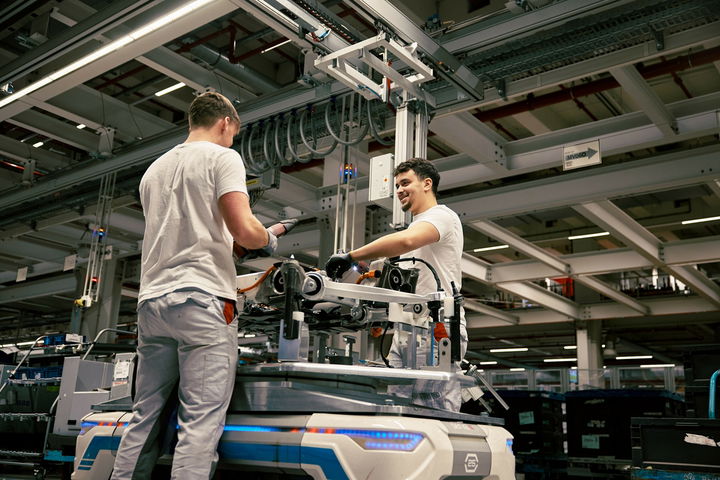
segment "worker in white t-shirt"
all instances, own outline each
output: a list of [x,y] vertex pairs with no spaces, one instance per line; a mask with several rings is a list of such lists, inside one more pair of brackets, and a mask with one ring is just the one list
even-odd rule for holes
[[145,220],[138,308],[138,362],[132,420],[125,429],[116,458],[112,480],[149,478],[159,453],[156,442],[159,433],[167,428],[169,407],[177,402],[178,440],[173,459],[172,479],[209,479],[217,461],[217,444],[223,431],[226,413],[234,385],[237,361],[236,272],[232,254],[233,240],[259,256],[271,256],[277,245],[277,238],[259,222],[250,209],[245,170],[240,154],[230,148],[241,126],[238,114],[229,100],[218,93],[210,92],[196,97],[188,110],[189,134],[185,142],[176,146],[153,162],[142,178],[139,189]]
[[[448,295],[452,295],[451,281],[459,292],[462,286],[461,261],[464,240],[462,226],[457,214],[444,205],[438,205],[436,196],[440,178],[438,171],[429,160],[414,158],[398,164],[394,172],[396,193],[403,210],[412,213],[413,219],[407,229],[386,235],[364,246],[346,253],[335,254],[328,259],[324,270],[332,278],[340,278],[355,262],[385,257],[419,258],[431,264],[436,271],[443,290]],[[416,403],[459,411],[461,402],[459,389],[452,389],[448,391],[420,392],[416,391],[412,394]],[[414,293],[423,294],[438,291],[437,283],[427,266],[422,263],[403,262],[398,266],[418,268],[420,272]],[[388,360],[393,367],[407,367],[405,354],[399,347],[399,336],[395,334]],[[467,345],[467,333],[465,325],[464,312],[461,308],[461,358],[464,357]],[[418,366],[422,365],[420,354]]]

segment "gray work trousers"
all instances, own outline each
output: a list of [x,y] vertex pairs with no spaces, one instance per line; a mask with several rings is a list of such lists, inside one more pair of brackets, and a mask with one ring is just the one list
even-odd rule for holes
[[[391,386],[387,388],[390,394],[411,399],[414,404],[433,408],[459,412],[462,403],[461,396],[461,389],[458,381],[453,380],[447,381],[417,380],[414,385]],[[395,368],[410,368],[409,348],[413,348],[409,332],[405,331],[402,325],[396,324],[396,329],[388,356],[388,362]],[[416,361],[417,369],[428,364],[427,360],[431,332],[427,329],[417,328],[416,349]],[[461,337],[460,348],[461,359],[463,358],[467,350],[468,337],[465,325],[461,324],[460,329]],[[460,372],[460,365],[456,361],[455,371]],[[449,332],[449,324],[445,327]]]
[[181,290],[142,302],[138,309],[138,365],[136,377],[136,389],[132,419],[125,429],[116,458],[112,480],[149,479],[158,456],[157,435],[166,428],[167,419],[161,415],[168,403],[177,401],[171,397],[176,385],[178,389],[178,439],[173,458],[172,479],[209,479],[213,472],[217,461],[217,445],[224,428],[226,412],[234,386],[237,361],[237,320],[233,304],[199,290]]

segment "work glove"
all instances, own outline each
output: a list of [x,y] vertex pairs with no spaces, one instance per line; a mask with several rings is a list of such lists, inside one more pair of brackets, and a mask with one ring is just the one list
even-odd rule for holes
[[348,253],[339,253],[331,256],[326,263],[325,268],[326,274],[333,279],[339,279],[346,272],[350,269],[354,262],[350,254]]
[[268,242],[266,246],[259,249],[249,250],[248,254],[242,260],[249,260],[254,259],[260,257],[268,257],[273,255],[277,249],[278,241],[276,235],[272,233],[269,229],[266,229],[268,236]]

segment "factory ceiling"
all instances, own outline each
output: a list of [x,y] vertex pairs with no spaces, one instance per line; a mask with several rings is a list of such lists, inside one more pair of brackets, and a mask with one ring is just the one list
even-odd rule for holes
[[[575,343],[575,328],[587,321],[602,321],[604,337],[615,342],[619,353],[647,353],[679,364],[686,348],[720,344],[720,13],[714,0],[599,0],[439,1],[283,0],[279,5],[314,13],[333,40],[349,46],[384,32],[404,46],[414,43],[437,77],[424,85],[422,107],[430,116],[427,155],[441,170],[440,200],[460,214],[465,227],[464,286],[472,355],[507,366],[543,366],[542,358],[561,355]],[[91,251],[103,178],[114,182],[107,240],[119,265],[111,271],[121,288],[122,302],[116,306],[124,322],[134,318],[138,263],[144,224],[136,192],[139,179],[151,161],[185,136],[185,113],[196,91],[217,90],[235,101],[244,126],[235,143],[257,181],[252,200],[259,218],[266,224],[288,216],[299,216],[303,222],[281,245],[281,253],[316,267],[326,254],[316,232],[319,224],[334,224],[338,160],[342,153],[323,124],[326,115],[351,104],[358,122],[348,128],[362,137],[348,153],[357,170],[355,210],[367,240],[386,232],[388,211],[367,201],[369,158],[394,151],[395,104],[350,96],[350,89],[314,68],[311,60],[332,50],[324,36],[297,34],[303,15],[275,9],[263,0],[165,1],[54,0],[5,2],[0,9],[0,274],[0,344],[24,340],[44,331],[68,329],[73,302],[83,288],[80,269]],[[189,4],[195,8],[151,29],[147,26]],[[529,351],[495,356],[489,348],[527,346]],[[589,165],[572,169],[572,154]],[[75,269],[65,259],[78,255]]]

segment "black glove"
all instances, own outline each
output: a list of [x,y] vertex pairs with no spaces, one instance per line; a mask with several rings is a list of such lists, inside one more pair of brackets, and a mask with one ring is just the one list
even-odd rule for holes
[[348,253],[339,253],[331,256],[326,263],[325,268],[326,274],[333,279],[339,279],[344,273],[350,269],[354,262],[350,254]]
[[260,257],[268,257],[273,255],[277,249],[278,241],[276,236],[267,228],[268,238],[268,242],[266,246],[262,248],[253,250],[249,250],[248,254],[242,260],[249,260],[254,259]]

